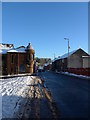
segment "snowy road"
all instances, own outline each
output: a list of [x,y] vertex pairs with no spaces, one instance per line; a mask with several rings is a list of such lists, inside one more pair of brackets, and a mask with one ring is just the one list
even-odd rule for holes
[[51,101],[50,103],[51,97],[46,89],[47,88],[44,88],[42,81],[39,77],[33,76],[25,76],[23,77],[19,77],[4,79],[0,80],[0,84],[2,85],[1,91],[0,89],[2,96],[2,117],[5,118],[24,118],[22,119],[31,118],[50,118],[55,117],[57,113],[56,114],[55,107],[54,108]]
[[62,74],[58,74],[54,72],[46,71],[48,72],[42,72],[38,74],[45,80],[46,87],[47,86],[48,86],[52,93],[52,95],[55,100],[59,110],[61,113],[61,118],[65,118],[70,119],[68,118],[76,119],[74,118],[78,119],[76,118],[81,119],[86,119],[88,118],[89,108],[89,99],[90,85],[90,81],[88,81],[88,79],[81,78],[67,75]]

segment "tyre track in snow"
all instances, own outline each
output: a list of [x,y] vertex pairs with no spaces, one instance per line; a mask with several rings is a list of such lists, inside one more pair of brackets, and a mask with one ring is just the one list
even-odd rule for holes
[[[17,82],[19,79],[19,82],[24,78],[22,77],[23,78],[19,78],[18,77],[16,82],[16,79],[13,79],[13,77],[11,82],[11,80],[7,80],[3,79],[2,84],[2,89],[4,86],[4,91],[3,88],[1,92],[4,93],[5,92],[6,93],[10,92],[9,93],[11,92],[12,94],[11,95],[14,93],[15,93],[17,92],[20,86],[20,83]],[[18,89],[13,89],[16,88]],[[5,81],[4,82],[4,80],[5,80]],[[7,83],[8,83],[8,84],[7,85]],[[16,91],[16,92],[15,92],[15,91]],[[13,93],[12,93],[12,92],[13,92]]]

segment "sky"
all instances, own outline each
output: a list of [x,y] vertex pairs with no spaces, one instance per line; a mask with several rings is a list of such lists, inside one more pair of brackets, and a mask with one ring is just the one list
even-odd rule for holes
[[14,44],[15,48],[24,45],[22,46],[27,46],[29,42],[30,42],[35,50],[35,56],[38,57],[47,57],[53,59],[55,55],[55,57],[57,57],[62,55],[67,52],[68,52],[68,41],[64,40],[65,36],[67,38],[69,38],[70,46],[70,51],[77,50],[75,49],[81,48],[87,52],[88,52],[88,3],[82,2],[78,3],[80,2],[72,3],[74,2],[61,2],[57,3],[53,2],[47,2],[43,3],[37,2],[25,2],[11,2],[13,3],[7,2],[9,3],[3,3],[2,6],[2,43],[7,43]]

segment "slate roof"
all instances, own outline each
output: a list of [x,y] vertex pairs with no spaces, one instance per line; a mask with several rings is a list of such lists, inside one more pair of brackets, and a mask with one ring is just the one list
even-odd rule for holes
[[[60,57],[60,59],[67,58],[68,57],[68,53],[65,54]],[[78,50],[74,50],[74,51],[69,52],[69,56],[70,56]]]
[[28,50],[33,49],[30,43],[27,47],[21,46],[17,48],[11,47],[7,47],[6,45],[0,44],[0,54],[6,54],[8,52],[12,53],[10,52],[14,53],[12,52],[17,53],[25,53],[28,47]]
[[[51,61],[53,62],[57,60],[67,58],[68,57],[68,53],[67,53],[63,55],[58,57]],[[70,56],[76,52],[78,50],[82,48],[79,48],[79,49],[71,51],[70,53],[69,51],[69,56]]]
[[[13,47],[13,44],[10,44],[10,45],[9,44],[2,44],[2,43],[0,43],[0,54],[6,54],[8,50],[10,50],[13,49],[14,47]],[[8,46],[9,45],[9,46]]]

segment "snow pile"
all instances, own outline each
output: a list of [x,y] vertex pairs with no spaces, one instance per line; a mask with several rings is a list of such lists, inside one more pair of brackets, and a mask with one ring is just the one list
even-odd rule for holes
[[90,79],[90,77],[89,76],[79,75],[67,72],[61,72],[64,74],[77,77],[81,78],[85,78]]
[[[4,79],[0,79],[0,85],[2,82],[2,88],[0,88],[0,91],[2,95],[2,117],[5,118],[13,118],[14,114],[18,111],[20,104],[25,103],[26,95],[29,89],[31,84],[32,84],[33,80],[30,76],[25,76],[23,77],[19,77]],[[23,101],[25,102],[22,102]]]
[[7,51],[9,52],[19,52],[17,50],[13,49],[11,50]]
[[[0,120],[1,120],[2,116],[2,98],[1,91],[0,92]],[[0,90],[1,90],[1,86],[2,87],[0,82]]]

